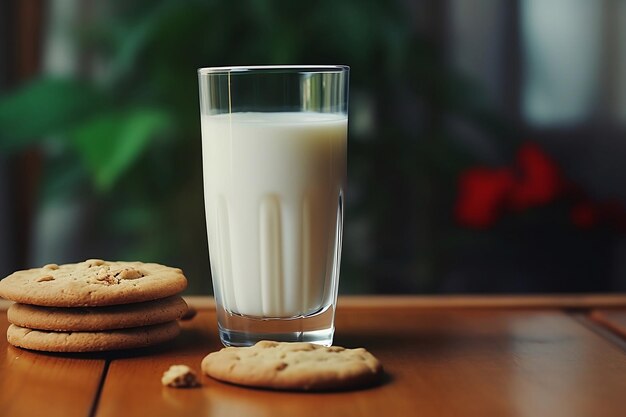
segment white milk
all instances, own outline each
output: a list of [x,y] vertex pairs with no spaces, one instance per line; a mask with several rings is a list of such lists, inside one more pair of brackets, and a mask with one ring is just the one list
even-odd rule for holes
[[346,157],[347,117],[331,114],[295,113],[236,113],[202,117],[203,153],[205,203],[214,288],[218,303],[232,313],[262,317],[293,317],[312,313],[331,303],[333,295],[332,283],[338,226],[338,202],[346,183]]

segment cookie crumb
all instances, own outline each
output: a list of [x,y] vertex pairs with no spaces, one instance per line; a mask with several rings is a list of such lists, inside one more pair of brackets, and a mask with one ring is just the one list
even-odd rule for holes
[[101,266],[106,264],[107,263],[103,260],[99,259],[89,259],[84,262],[84,264],[89,268],[90,268],[94,266]]
[[162,375],[161,381],[163,385],[176,388],[190,388],[200,386],[196,373],[192,369],[185,365],[173,365]]
[[47,264],[42,268],[46,269],[55,270],[59,269],[59,268],[58,264],[50,263],[52,264]]
[[37,282],[41,282],[52,281],[54,280],[54,277],[50,275],[44,275],[37,279]]
[[114,277],[121,279],[131,280],[134,279],[141,278],[145,275],[140,271],[139,270],[132,268],[125,268],[121,270],[114,273]]
[[96,282],[101,284],[108,285],[112,285],[119,284],[121,280],[113,275],[109,272],[105,271],[103,271],[96,276]]

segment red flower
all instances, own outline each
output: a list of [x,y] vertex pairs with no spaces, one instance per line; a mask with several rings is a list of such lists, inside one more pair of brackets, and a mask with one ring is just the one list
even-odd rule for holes
[[511,171],[507,169],[500,169],[474,168],[468,170],[461,174],[459,181],[459,197],[456,204],[455,211],[455,215],[458,221],[465,226],[477,228],[485,228],[490,226],[497,220],[506,197],[509,193],[514,184],[514,178]]
[[[571,197],[576,188],[566,184],[556,163],[535,144],[526,142],[519,149],[516,156],[514,168],[489,169],[480,167],[470,169],[462,173],[459,178],[459,194],[455,208],[455,215],[458,222],[464,226],[476,228],[486,228],[494,224],[505,208],[521,211],[529,208],[546,205],[567,192]],[[605,225],[621,232],[626,232],[626,210],[621,203],[613,200],[598,203],[594,203],[586,198],[582,192],[574,195],[577,201],[569,212],[570,221],[576,226],[583,229],[589,229],[601,224]]]
[[552,159],[542,151],[540,147],[533,143],[525,143],[518,151],[516,159],[517,168],[519,169],[519,175],[509,197],[509,200],[511,208],[521,211],[532,207],[544,205],[552,201],[559,196],[563,188],[563,183],[559,169]]
[[487,168],[473,168],[462,173],[459,179],[459,195],[455,209],[455,215],[458,222],[468,227],[481,228],[489,227],[497,220],[503,209],[507,207],[518,211],[549,203],[560,195],[565,187],[558,166],[536,144],[526,143],[521,146],[517,153],[514,169],[510,168],[491,169]]

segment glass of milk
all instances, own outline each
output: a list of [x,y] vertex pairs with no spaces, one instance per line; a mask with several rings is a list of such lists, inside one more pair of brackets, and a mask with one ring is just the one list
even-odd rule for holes
[[250,66],[202,68],[198,70],[200,98],[205,205],[211,267],[220,338],[226,346],[249,346],[260,340],[301,341],[332,345],[341,253],[344,190],[346,186],[346,162],[349,68],[345,66]]

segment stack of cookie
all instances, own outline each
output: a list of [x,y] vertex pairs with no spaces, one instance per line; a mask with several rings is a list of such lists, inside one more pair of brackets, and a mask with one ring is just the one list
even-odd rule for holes
[[188,310],[185,301],[177,294],[186,288],[187,281],[181,270],[153,263],[129,262],[111,262],[93,259],[81,263],[61,265],[50,264],[40,268],[18,271],[0,281],[0,296],[16,302],[8,309],[7,318],[11,324],[7,331],[7,340],[12,345],[29,349],[56,352],[89,352],[147,347],[172,339],[179,334],[180,330],[177,320]]

